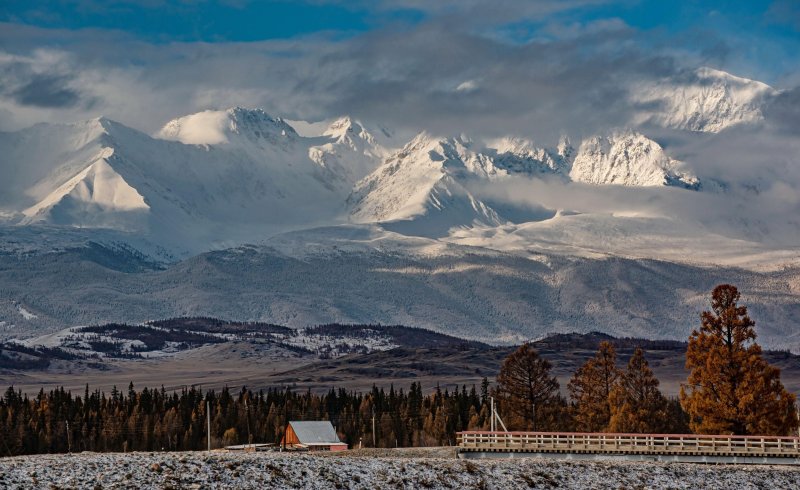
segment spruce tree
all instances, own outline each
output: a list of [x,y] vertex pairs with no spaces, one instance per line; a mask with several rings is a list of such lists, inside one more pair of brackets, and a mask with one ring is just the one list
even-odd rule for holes
[[608,430],[611,416],[610,395],[616,385],[619,375],[619,371],[616,366],[616,351],[611,343],[604,341],[600,343],[596,356],[589,360],[577,370],[568,385],[568,390],[575,405],[574,418],[577,430],[585,432],[599,432]]
[[609,431],[613,432],[636,433],[664,433],[667,428],[668,402],[658,388],[659,382],[650,368],[642,350],[637,348],[630,360],[625,371],[619,378],[618,382],[610,395],[611,415],[609,425]]

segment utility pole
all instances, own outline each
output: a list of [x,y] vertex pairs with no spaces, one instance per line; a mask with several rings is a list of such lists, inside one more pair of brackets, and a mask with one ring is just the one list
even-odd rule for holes
[[497,422],[499,422],[502,427],[504,432],[508,432],[507,428],[500,417],[495,408],[494,398],[492,397],[490,398],[491,406],[491,432],[495,432],[497,428]]
[[490,431],[493,432],[495,431],[495,415],[494,402],[494,398],[490,396],[490,406],[491,410],[490,423]]
[[68,452],[71,453],[71,437],[70,432],[69,421],[66,421],[66,428],[68,443]]
[[249,400],[245,399],[246,415],[247,421],[248,439],[248,443],[252,445],[252,437],[250,428],[249,413],[249,406],[248,401]]
[[210,410],[210,403],[208,400],[206,404],[207,414],[207,446],[209,453],[211,450],[211,431]]
[[372,429],[373,447],[377,447],[376,444],[375,422],[375,414],[374,405],[372,408]]

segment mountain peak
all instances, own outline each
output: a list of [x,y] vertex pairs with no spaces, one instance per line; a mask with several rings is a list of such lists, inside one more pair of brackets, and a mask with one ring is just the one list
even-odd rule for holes
[[507,137],[489,142],[490,149],[494,150],[494,162],[496,166],[510,173],[518,173],[532,175],[540,174],[567,173],[571,155],[571,147],[563,147],[560,143],[557,151],[536,147],[533,142],[527,139],[516,137]]
[[297,137],[297,132],[281,118],[274,118],[261,109],[249,109],[237,106],[224,110],[208,110],[175,119],[169,122],[156,134],[158,138],[179,141],[185,144],[212,145],[228,143],[233,139],[243,137],[250,140],[288,138]]
[[354,132],[362,128],[359,123],[349,116],[345,115],[338,118],[329,124],[327,129],[325,130],[324,134],[333,136],[334,135],[340,135],[346,132]]
[[751,87],[767,90],[773,90],[772,87],[762,82],[742,77],[737,76],[727,72],[707,66],[703,66],[695,70],[694,72],[699,79],[704,80],[711,80],[723,82],[730,84],[736,84],[744,86],[753,86]]
[[699,185],[697,178],[690,174],[679,170],[682,162],[670,158],[658,143],[633,130],[626,129],[614,131],[604,136],[595,136],[585,139],[581,144],[573,163],[569,177],[574,181],[595,184],[612,184],[630,186],[661,186],[666,185],[697,189]]
[[323,136],[327,136],[341,142],[349,141],[352,142],[356,139],[360,139],[370,144],[376,144],[374,136],[358,121],[349,116],[342,116],[331,123],[323,132]]
[[767,84],[735,76],[723,71],[707,67],[702,67],[695,70],[639,87],[635,100],[646,106],[657,107],[656,110],[645,112],[638,118],[637,123],[654,123],[664,127],[702,132],[719,132],[726,128],[742,123],[749,123],[761,120],[763,116],[761,109],[764,99],[775,93],[774,89]]

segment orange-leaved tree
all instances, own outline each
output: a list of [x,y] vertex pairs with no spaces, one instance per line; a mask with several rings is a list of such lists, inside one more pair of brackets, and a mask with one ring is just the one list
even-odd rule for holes
[[642,350],[637,348],[630,360],[625,371],[620,376],[618,382],[611,392],[610,397],[611,414],[609,426],[609,431],[614,432],[639,433],[665,433],[669,425],[668,402],[659,389],[659,382],[650,368]]
[[600,343],[598,351],[595,357],[589,360],[576,371],[568,385],[568,390],[575,405],[575,411],[574,416],[576,427],[579,431],[596,432],[607,430],[611,418],[610,395],[616,384],[620,373],[616,366],[616,351],[611,343],[605,341]]
[[755,341],[754,321],[748,316],[746,307],[738,304],[740,294],[735,286],[724,284],[716,287],[712,292],[711,311],[703,311],[701,318],[701,328],[690,335],[686,358],[686,367],[691,371],[686,384],[681,387],[680,398],[683,407],[690,417],[690,427],[695,433],[716,434],[735,434],[786,435],[798,426],[794,395],[785,389],[780,380],[780,370],[768,364],[762,357],[761,348]]
[[559,383],[551,373],[552,366],[550,362],[538,356],[538,353],[526,342],[504,360],[497,378],[497,394],[504,410],[509,410],[519,425],[524,425],[527,429],[538,430],[545,428],[553,428],[551,418],[553,407],[558,401]]

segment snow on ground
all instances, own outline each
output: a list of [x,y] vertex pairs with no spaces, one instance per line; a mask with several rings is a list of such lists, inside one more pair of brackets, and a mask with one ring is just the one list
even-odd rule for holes
[[324,489],[345,488],[361,489],[388,488],[414,489],[419,488],[585,488],[754,489],[758,488],[783,489],[800,487],[800,468],[776,466],[718,466],[669,463],[558,461],[545,461],[533,459],[501,460],[461,460],[439,457],[403,457],[402,449],[396,455],[381,457],[352,453],[345,455],[307,455],[280,453],[224,453],[220,452],[146,453],[122,453],[26,456],[0,459],[0,487],[12,489],[21,488],[272,488]]
[[335,358],[352,352],[356,350],[361,350],[365,353],[390,350],[399,346],[388,336],[378,331],[370,330],[362,330],[358,336],[338,335],[334,336],[315,334],[311,334],[308,329],[297,330],[297,335],[284,337],[280,344],[303,348],[318,353],[324,352],[329,356]]
[[35,337],[18,340],[11,339],[23,345],[30,347],[34,347],[39,346],[51,348],[58,347],[63,347],[67,343],[67,339],[76,334],[80,327],[68,327],[55,332]]
[[478,227],[454,229],[446,240],[452,243],[508,252],[554,253],[589,258],[600,258],[607,256],[657,259],[681,264],[704,265],[714,264],[758,271],[779,270],[790,264],[799,264],[800,249],[787,247],[774,247],[760,242],[734,238],[693,227],[669,218],[620,213],[606,215],[596,214],[558,214],[552,218],[543,221],[490,227]]
[[[390,350],[399,346],[390,336],[378,330],[360,329],[353,335],[342,334],[330,335],[314,332],[313,328],[298,329],[287,334],[271,332],[248,332],[244,334],[197,331],[187,330],[182,332],[145,323],[140,325],[142,338],[153,337],[153,331],[189,336],[196,335],[208,338],[209,340],[165,341],[156,348],[139,339],[129,337],[130,332],[119,333],[115,327],[110,326],[101,332],[84,326],[69,327],[49,334],[23,339],[10,339],[11,341],[33,348],[39,347],[58,348],[73,354],[99,358],[127,357],[137,355],[147,359],[170,356],[213,343],[212,338],[221,339],[228,342],[244,341],[254,343],[266,342],[281,346],[301,348],[327,358],[335,358],[356,352],[365,353]],[[5,328],[6,323],[0,320],[0,332]]]
[[38,316],[28,310],[21,305],[17,305],[18,311],[23,317],[26,320],[30,320],[38,318]]

